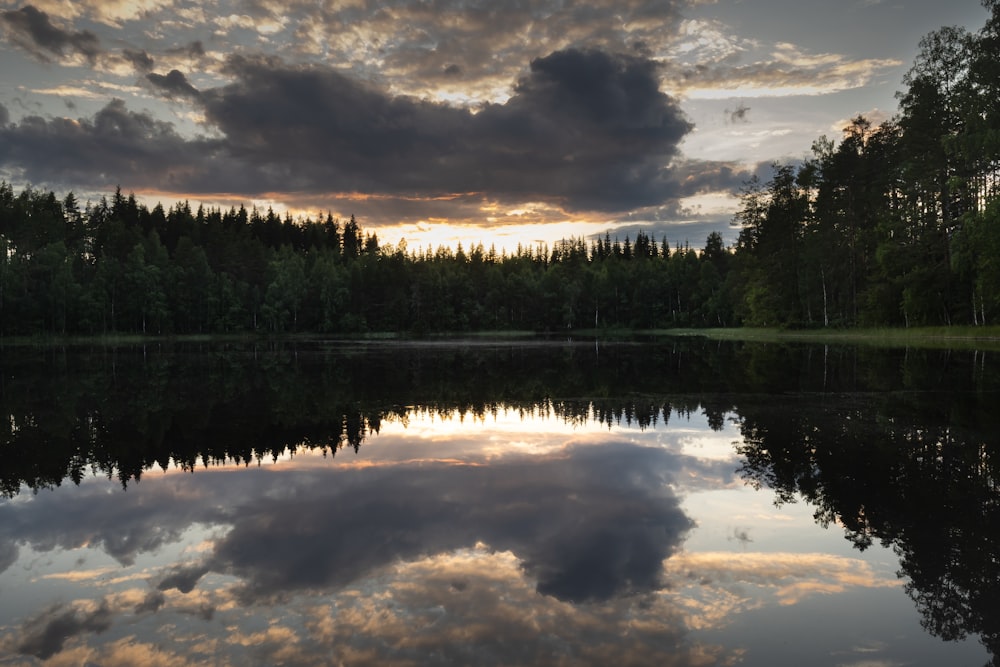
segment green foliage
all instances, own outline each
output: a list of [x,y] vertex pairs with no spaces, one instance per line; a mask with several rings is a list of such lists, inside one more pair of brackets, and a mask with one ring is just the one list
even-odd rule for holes
[[822,136],[813,146],[813,157],[798,167],[776,165],[771,182],[749,181],[733,222],[742,228],[733,263],[734,310],[747,324],[789,327],[810,326],[882,326],[987,325],[997,318],[997,266],[1000,249],[996,206],[1000,176],[1000,117],[994,103],[1000,84],[996,55],[1000,41],[1000,5],[992,1],[984,3],[992,15],[980,32],[973,34],[959,28],[942,28],[922,39],[917,59],[904,80],[907,90],[900,94],[900,115],[876,127],[861,115],[849,123],[839,144]]
[[[585,239],[566,239],[550,249],[542,245],[508,254],[477,247],[407,252],[406,247],[381,247],[375,234],[365,233],[353,217],[343,226],[329,215],[317,221],[282,219],[271,210],[192,210],[185,201],[166,211],[159,204],[151,210],[120,191],[81,212],[72,194],[61,204],[54,195],[28,190],[17,196],[5,182],[0,189],[2,261],[0,265],[0,334],[227,333],[243,331],[343,333],[396,332],[423,333],[498,330],[564,331],[569,329],[727,325],[734,323],[727,277],[731,256],[718,233],[709,236],[704,252],[658,244],[643,231],[622,241],[607,236],[589,248]],[[42,231],[25,222],[27,209],[44,211]]]

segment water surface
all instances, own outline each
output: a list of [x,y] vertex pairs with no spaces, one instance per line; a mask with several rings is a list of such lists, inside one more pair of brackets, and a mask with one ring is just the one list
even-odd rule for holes
[[1000,642],[992,601],[998,598],[997,497],[998,379],[994,362],[981,353],[723,343],[696,340],[613,344],[588,342],[195,346],[2,351],[0,396],[0,664],[329,665],[510,664],[761,665],[984,665]]

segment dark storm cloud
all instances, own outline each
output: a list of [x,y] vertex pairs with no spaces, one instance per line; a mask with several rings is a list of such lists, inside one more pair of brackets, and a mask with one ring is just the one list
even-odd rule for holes
[[577,603],[655,590],[661,583],[662,561],[676,551],[692,524],[667,486],[671,466],[678,465],[662,450],[618,444],[610,447],[572,449],[567,458],[496,463],[489,466],[431,466],[372,469],[341,476],[335,485],[317,480],[313,491],[288,498],[256,501],[239,512],[241,518],[218,544],[208,562],[212,570],[241,577],[245,585],[239,596],[244,602],[265,601],[301,590],[344,586],[389,563],[469,547],[481,541],[494,549],[514,552],[541,593]]
[[211,161],[219,148],[218,142],[185,139],[178,135],[171,124],[156,119],[147,112],[131,112],[121,100],[114,100],[89,119],[72,120],[63,118],[48,119],[38,116],[27,116],[15,125],[0,129],[0,143],[5,149],[0,155],[0,164],[17,172],[24,180],[37,183],[55,183],[107,188],[119,183],[134,187],[156,187],[183,191],[198,175],[202,162]]
[[6,126],[10,121],[10,117],[8,109],[2,104],[0,104],[0,128]]
[[281,59],[234,57],[226,67],[234,83],[198,92],[178,70],[165,75],[148,74],[150,83],[175,98],[197,99],[209,124],[223,136],[219,140],[181,139],[172,126],[114,101],[89,120],[27,118],[1,135],[10,147],[2,162],[35,182],[63,182],[98,187],[119,184],[129,188],[150,188],[187,193],[232,193],[245,196],[292,191],[300,194],[342,192],[421,198],[473,192],[500,202],[544,201],[569,211],[623,211],[666,202],[689,193],[690,187],[671,167],[682,139],[693,128],[674,99],[659,91],[659,66],[652,60],[591,50],[564,50],[534,60],[506,103],[486,105],[476,111],[388,93],[329,67],[287,65]]
[[[405,97],[393,97],[331,69],[289,67],[276,60],[236,58],[229,65],[237,83],[203,93],[206,118],[225,134],[233,152],[255,162],[271,162],[303,190],[325,187],[372,192],[420,194],[483,192],[507,199],[533,198],[554,201],[570,209],[619,210],[676,196],[676,187],[667,168],[690,125],[674,100],[660,92],[655,62],[597,51],[568,50],[534,60],[507,103],[484,106],[478,113]],[[258,191],[276,190],[282,185],[260,179]]]
[[155,87],[168,98],[177,98],[175,97],[196,99],[200,97],[199,91],[189,83],[185,75],[181,72],[175,69],[164,75],[153,73],[146,74],[146,79]]
[[[480,114],[492,129],[517,128],[511,134],[521,142],[507,142],[503,132],[494,131],[495,162],[509,167],[509,173],[522,173],[526,191],[531,180],[551,178],[556,192],[579,209],[622,210],[661,202],[679,195],[676,182],[668,166],[678,152],[678,144],[692,128],[675,101],[659,91],[659,66],[651,60],[622,56],[611,56],[600,51],[562,51],[532,61],[530,74],[520,81],[507,105],[490,107]],[[529,158],[511,160],[504,144]]]
[[18,10],[11,10],[0,13],[0,20],[5,26],[13,42],[41,60],[48,62],[55,57],[62,57],[71,52],[76,52],[84,56],[93,64],[102,51],[97,36],[87,30],[74,32],[62,29],[53,24],[47,14],[31,5],[27,5]]
[[293,167],[299,163],[323,169],[327,176],[335,175],[369,191],[375,187],[375,169],[397,159],[405,162],[406,168],[384,174],[389,179],[404,180],[416,154],[422,149],[427,159],[452,149],[455,142],[447,136],[452,128],[461,134],[471,115],[466,111],[408,98],[392,98],[374,87],[329,68],[287,66],[277,58],[236,58],[230,61],[227,71],[237,79],[232,85],[202,92],[206,119],[226,135],[228,144],[236,154],[249,160],[264,159]]
[[100,633],[111,627],[112,613],[106,601],[102,601],[96,609],[86,610],[60,605],[55,605],[27,622],[22,629],[23,635],[16,647],[17,652],[44,660],[61,651],[64,644],[73,637],[88,633]]

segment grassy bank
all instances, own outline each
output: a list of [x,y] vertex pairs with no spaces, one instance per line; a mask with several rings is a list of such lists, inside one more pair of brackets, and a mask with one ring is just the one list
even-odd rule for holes
[[[605,340],[628,340],[698,336],[718,340],[769,342],[801,342],[821,344],[859,344],[889,347],[918,347],[927,348],[1000,350],[1000,326],[982,327],[932,327],[901,329],[838,329],[790,330],[762,328],[669,329],[647,330],[621,328],[575,330],[571,332],[559,332],[559,336],[594,338]],[[246,343],[269,341],[296,342],[337,341],[408,341],[419,340],[445,342],[450,339],[485,340],[523,340],[552,334],[522,330],[446,332],[415,336],[404,333],[382,332],[348,335],[329,335],[310,333],[270,335],[259,333],[176,335],[109,334],[90,336],[54,336],[0,337],[0,347],[36,346],[47,347],[84,346],[130,346],[163,343],[209,344]]]
[[1000,350],[1000,326],[974,327],[929,327],[898,329],[894,328],[837,330],[830,329],[818,330],[787,330],[760,328],[698,329],[661,330],[652,333],[663,336],[701,336],[719,340],[735,340],[769,342],[810,342],[820,344],[860,344],[890,347],[910,347]]

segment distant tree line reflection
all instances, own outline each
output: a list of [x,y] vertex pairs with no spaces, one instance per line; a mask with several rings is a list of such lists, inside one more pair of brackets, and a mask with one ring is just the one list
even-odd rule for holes
[[[771,432],[758,433],[745,404],[746,396],[781,394],[774,408],[784,416],[789,394],[822,392],[826,400],[847,392],[885,392],[902,406],[931,402],[900,419],[917,435],[929,433],[920,421],[931,416],[953,429],[958,417],[984,419],[989,413],[974,413],[975,397],[999,384],[979,352],[865,350],[852,348],[725,343],[695,339],[663,344],[595,343],[362,345],[325,343],[288,345],[148,346],[74,350],[17,348],[0,351],[4,371],[0,391],[0,493],[16,495],[23,485],[36,490],[70,479],[77,483],[91,470],[128,482],[140,479],[145,470],[175,464],[187,469],[222,462],[251,464],[305,448],[335,452],[347,447],[356,450],[387,420],[405,421],[414,410],[440,416],[485,418],[506,411],[545,415],[573,423],[623,424],[648,429],[666,423],[672,413],[704,413],[711,428],[721,429],[728,414],[741,418],[748,447]],[[810,438],[855,427],[857,420],[838,422],[834,411],[828,425]],[[772,427],[787,432],[804,416],[799,412],[779,418]],[[774,471],[756,476],[780,492],[789,484]],[[887,412],[864,397],[871,419],[888,419]],[[946,393],[911,393],[931,385]],[[897,440],[910,431],[892,431]],[[753,464],[754,451],[744,451]]]
[[[504,412],[520,413],[523,418],[544,416],[575,423],[626,424],[648,429],[665,422],[673,410],[696,411],[700,402],[694,397],[668,399],[663,395],[619,395],[615,386],[630,383],[629,356],[610,349],[604,355],[626,362],[613,385],[594,383],[603,363],[585,370],[575,362],[584,353],[576,346],[452,350],[420,347],[403,350],[385,347],[369,353],[252,346],[223,349],[118,348],[82,351],[19,349],[2,357],[7,374],[0,390],[0,491],[9,498],[25,487],[35,491],[71,480],[77,484],[91,472],[117,478],[124,487],[150,469],[177,466],[186,470],[224,462],[250,465],[305,449],[334,454],[346,447],[355,451],[388,420],[406,422],[415,412],[446,418],[490,419]],[[544,362],[554,350],[564,362],[547,368]],[[721,427],[723,416],[721,411],[712,418]]]

